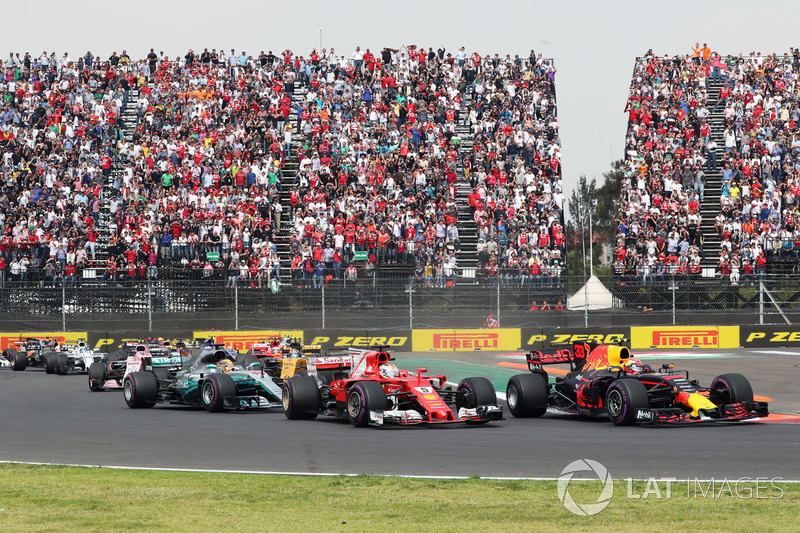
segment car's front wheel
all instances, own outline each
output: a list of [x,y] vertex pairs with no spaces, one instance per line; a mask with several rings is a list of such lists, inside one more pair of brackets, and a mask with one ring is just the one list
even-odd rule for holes
[[101,362],[95,362],[90,365],[88,379],[90,391],[103,391],[103,386],[105,382],[105,364]]
[[748,379],[740,373],[728,373],[716,377],[712,382],[710,387],[718,400],[722,404],[728,404],[753,401],[753,394],[752,387]]
[[158,380],[156,376],[153,372],[144,371],[142,372],[133,372],[125,376],[123,383],[123,394],[126,404],[131,408],[150,408],[154,406],[158,398]]
[[236,389],[234,381],[229,375],[223,374],[210,374],[203,383],[201,391],[201,398],[203,405],[208,412],[221,412],[225,410],[224,398],[229,397],[236,396]]
[[57,375],[65,375],[68,373],[69,357],[66,353],[59,353],[57,357],[56,369],[55,370]]
[[348,393],[346,401],[346,414],[349,421],[356,427],[365,427],[369,425],[370,421],[370,411],[377,410],[384,411],[388,405],[386,393],[381,384],[373,381],[362,381],[353,385]]
[[636,379],[618,379],[611,383],[608,388],[606,394],[606,407],[607,413],[611,421],[616,425],[632,425],[636,423],[637,411],[641,409],[649,409],[650,405],[647,391],[644,385]]

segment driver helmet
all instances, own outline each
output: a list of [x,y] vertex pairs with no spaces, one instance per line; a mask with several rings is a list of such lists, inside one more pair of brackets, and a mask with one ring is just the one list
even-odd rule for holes
[[290,357],[293,358],[299,358],[301,355],[300,350],[296,348],[292,348],[290,352]]
[[227,373],[233,370],[234,366],[233,362],[229,359],[222,359],[219,363],[219,368],[221,372],[226,373]]
[[379,372],[381,376],[388,378],[397,378],[399,375],[399,370],[394,364],[390,363],[383,363],[379,368]]
[[637,374],[648,371],[650,370],[650,366],[643,363],[642,364],[641,360],[632,357],[628,359],[625,363],[626,371],[632,374]]

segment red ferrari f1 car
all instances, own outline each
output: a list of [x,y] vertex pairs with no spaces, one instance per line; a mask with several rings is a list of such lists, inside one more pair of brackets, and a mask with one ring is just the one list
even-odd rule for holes
[[[541,417],[549,408],[557,412],[608,417],[615,425],[632,425],[640,422],[654,424],[739,421],[768,415],[768,403],[754,400],[752,388],[748,380],[739,373],[728,373],[717,376],[708,387],[703,387],[695,380],[691,380],[687,371],[677,372],[672,365],[664,364],[658,372],[632,356],[627,346],[577,344],[571,349],[531,352],[527,357],[530,374],[515,375],[509,381],[507,387],[507,401],[510,413],[516,417]],[[570,371],[551,385],[543,365],[560,363],[570,365]]]
[[380,426],[391,424],[409,425],[426,423],[431,424],[457,423],[478,424],[503,419],[501,407],[497,405],[496,391],[490,381],[482,377],[465,378],[454,388],[446,386],[446,377],[426,375],[427,369],[421,368],[412,373],[396,368],[389,353],[375,350],[352,350],[348,355],[335,356],[309,357],[307,361],[308,376],[297,376],[287,379],[283,385],[282,398],[284,414],[290,419],[309,419],[321,414],[345,418],[357,427]]

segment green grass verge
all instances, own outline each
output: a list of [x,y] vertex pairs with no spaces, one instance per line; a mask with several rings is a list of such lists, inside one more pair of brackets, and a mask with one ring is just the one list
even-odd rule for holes
[[[660,483],[660,499],[651,491],[648,498],[642,498],[648,488],[644,482],[634,482],[630,491],[624,480],[615,482],[615,493],[607,508],[595,516],[581,517],[569,513],[559,501],[555,481],[436,480],[362,476],[304,477],[150,471],[2,464],[0,468],[0,531],[270,531],[290,532],[343,531],[544,531],[569,530],[601,532],[684,531],[794,531],[798,530],[800,488],[795,484],[778,484],[778,489],[764,483],[756,499],[755,484],[740,485],[739,494],[751,497],[736,497],[734,484],[730,485],[733,496],[719,486],[712,492],[705,484],[687,492],[687,482],[672,485],[672,498],[666,499],[666,484]],[[599,482],[570,483],[571,497],[578,503],[592,503],[599,494]],[[641,498],[627,499],[628,492]]]

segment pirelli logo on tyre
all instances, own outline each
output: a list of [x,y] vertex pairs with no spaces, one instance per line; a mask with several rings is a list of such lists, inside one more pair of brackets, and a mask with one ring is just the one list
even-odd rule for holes
[[246,352],[256,343],[263,342],[271,337],[279,336],[282,337],[298,337],[302,342],[304,330],[257,330],[253,331],[193,331],[194,340],[204,340],[213,337],[217,343],[223,344],[234,349],[239,352]]
[[739,326],[708,326],[702,327],[680,326],[665,326],[661,327],[631,327],[631,349],[656,348],[669,348],[674,349],[697,348],[715,349],[724,348],[737,348],[739,344]]
[[412,335],[412,350],[417,351],[465,351],[484,350],[488,351],[501,350],[518,350],[521,346],[521,330],[517,328],[508,328],[506,329],[468,329],[434,330],[413,330]]
[[17,349],[16,343],[23,341],[28,338],[49,338],[56,341],[60,344],[75,344],[77,341],[87,339],[87,332],[60,332],[49,331],[45,332],[4,332],[0,333],[0,350],[4,350],[8,348]]

